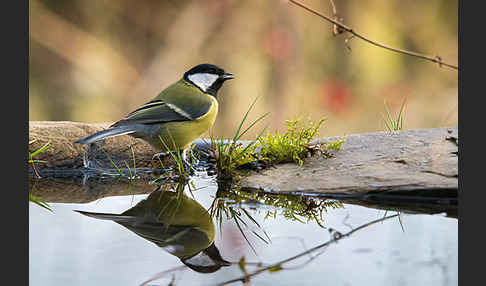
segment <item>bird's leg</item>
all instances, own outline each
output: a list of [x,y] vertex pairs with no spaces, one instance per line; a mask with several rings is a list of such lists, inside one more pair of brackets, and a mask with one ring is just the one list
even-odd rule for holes
[[179,150],[180,155],[181,155],[183,165],[184,163],[184,168],[185,170],[189,170],[189,173],[192,174],[196,171],[194,167],[193,167],[191,163],[188,159],[187,154],[187,149],[188,148]]
[[191,164],[189,159],[188,161],[187,149],[180,149],[175,152],[171,151],[167,152],[160,152],[153,155],[152,160],[161,158],[159,157],[162,156],[166,156],[173,152],[172,154],[173,158],[175,155],[176,157],[181,159],[182,166],[184,170],[188,170],[189,172],[187,173],[191,174],[195,171],[196,171],[194,167]]

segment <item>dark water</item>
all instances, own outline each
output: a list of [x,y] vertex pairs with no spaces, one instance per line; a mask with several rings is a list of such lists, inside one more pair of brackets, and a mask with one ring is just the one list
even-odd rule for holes
[[[398,213],[393,210],[378,209],[321,198],[280,197],[218,191],[218,186],[213,178],[195,178],[190,192],[188,185],[175,191],[168,186],[149,195],[158,186],[146,184],[144,194],[129,195],[130,187],[121,187],[117,196],[109,196],[86,203],[50,203],[53,213],[31,203],[29,209],[29,285],[140,285],[166,271],[166,275],[145,285],[215,285],[242,276],[243,272],[237,263],[243,256],[247,262],[246,271],[251,273],[260,267],[254,263],[267,265],[281,261],[336,238],[336,242],[282,265],[282,270],[262,273],[250,278],[249,285],[458,285],[458,220],[443,214],[408,214],[402,212],[400,217],[394,217],[363,228],[342,239],[336,233],[344,234],[362,225]],[[187,252],[193,254],[210,245],[211,229],[214,229],[214,244],[222,259],[234,263],[229,266],[217,266],[225,263],[209,259],[200,253],[184,261],[190,265],[200,265],[189,269],[180,258]],[[82,214],[73,210],[106,214],[107,220]],[[124,217],[110,215],[128,211]],[[201,269],[211,269],[212,273],[200,273]],[[155,216],[164,224],[154,224]],[[69,194],[64,197],[64,201],[69,201]],[[91,186],[86,192],[94,191]],[[232,285],[242,285],[240,281]]]

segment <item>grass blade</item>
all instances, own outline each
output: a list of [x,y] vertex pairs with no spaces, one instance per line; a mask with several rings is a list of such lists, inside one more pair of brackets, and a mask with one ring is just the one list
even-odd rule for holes
[[123,172],[121,170],[112,159],[107,152],[103,150],[103,151],[108,158],[111,164],[116,170],[121,177],[123,176]]
[[251,110],[255,104],[258,98],[257,96],[253,102],[250,107],[245,114],[245,115],[240,123],[240,124],[234,137],[233,138],[233,142],[235,142],[239,139],[236,138],[240,138],[239,134],[243,124],[245,122],[248,115]]
[[385,124],[387,129],[389,130],[387,131],[392,131],[392,129],[389,125],[387,120],[386,119],[383,115],[384,114],[381,115]]
[[[31,159],[36,155],[46,150],[51,147],[50,143],[51,143],[49,140],[48,142],[38,149],[31,153],[29,153],[29,159]],[[32,140],[31,142],[33,142]]]
[[250,129],[261,120],[265,118],[266,116],[270,114],[270,112],[269,112],[265,113],[265,114],[261,116],[257,119],[238,136],[239,137],[235,139],[238,140]]
[[406,101],[406,98],[405,98],[401,106],[398,117],[398,123],[399,125],[398,127],[401,131],[403,128],[403,120],[404,116],[403,114],[405,113],[403,113]]

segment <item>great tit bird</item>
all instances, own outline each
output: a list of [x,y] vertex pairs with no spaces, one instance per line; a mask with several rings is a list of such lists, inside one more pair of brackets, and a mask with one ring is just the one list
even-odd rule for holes
[[127,134],[144,140],[161,153],[172,151],[184,151],[196,139],[209,129],[215,121],[218,111],[217,92],[225,81],[234,78],[233,74],[225,72],[222,68],[209,64],[200,64],[185,72],[182,78],[165,89],[154,98],[129,114],[124,118],[113,124],[109,128],[76,141],[74,143],[87,144],[107,138]]
[[205,273],[215,272],[223,266],[228,266],[232,264],[223,259],[214,243],[215,227],[210,215],[205,208],[196,201],[183,194],[183,185],[179,184],[175,191],[160,188],[152,192],[147,198],[128,210],[120,214],[99,213],[75,211],[87,216],[99,219],[113,221],[121,225],[143,238],[155,244],[181,260],[185,265],[198,272]]

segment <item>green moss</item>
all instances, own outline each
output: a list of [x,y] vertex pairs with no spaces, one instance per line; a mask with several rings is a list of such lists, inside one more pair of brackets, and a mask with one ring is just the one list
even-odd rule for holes
[[321,147],[323,151],[323,152],[328,153],[332,150],[340,150],[342,145],[345,141],[345,138],[340,138],[342,139],[336,139],[336,141],[331,141],[329,140],[325,143],[327,144],[322,144]]
[[271,164],[285,163],[288,162],[295,162],[302,166],[304,158],[314,155],[317,151],[321,154],[328,154],[331,149],[335,150],[339,150],[344,139],[339,140],[338,142],[322,143],[317,143],[313,144],[312,142],[319,134],[319,130],[327,118],[322,118],[316,123],[309,119],[307,125],[305,126],[301,124],[301,117],[294,120],[287,120],[285,123],[287,131],[281,135],[278,131],[274,134],[268,133],[264,136],[258,138],[258,146],[260,149],[259,158]]
[[256,165],[262,167],[282,163],[294,162],[300,165],[304,164],[304,159],[311,156],[320,155],[324,157],[332,157],[331,151],[340,149],[342,144],[346,140],[342,138],[334,141],[318,142],[315,139],[319,136],[319,131],[326,119],[322,118],[317,123],[309,119],[307,124],[302,124],[302,118],[298,118],[294,120],[287,120],[285,124],[287,128],[286,132],[280,134],[277,130],[274,134],[268,132],[263,136],[260,134],[257,139],[245,145],[236,141],[237,135],[229,144],[225,144],[221,139],[218,143],[212,138],[213,150],[219,177],[224,178],[232,177],[237,169],[242,169]]

